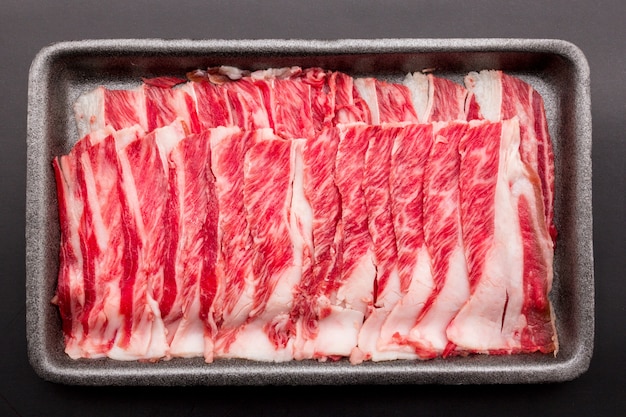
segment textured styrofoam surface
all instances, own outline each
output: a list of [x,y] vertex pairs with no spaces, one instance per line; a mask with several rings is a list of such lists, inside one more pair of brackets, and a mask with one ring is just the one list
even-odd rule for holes
[[[93,385],[196,385],[305,384],[531,383],[564,381],[576,378],[588,369],[593,349],[594,321],[594,297],[592,227],[590,73],[584,54],[573,44],[560,40],[506,39],[397,39],[320,41],[316,40],[211,40],[113,39],[58,43],[42,49],[32,63],[29,82],[27,154],[26,271],[28,352],[32,366],[42,378],[59,383]],[[54,156],[66,153],[78,139],[71,106],[79,94],[96,86],[125,87],[138,84],[141,77],[168,75],[184,76],[187,71],[217,65],[230,65],[251,69],[290,65],[313,66],[388,79],[398,79],[408,72],[434,68],[436,74],[460,82],[468,70],[501,69],[530,83],[544,98],[555,154],[556,183],[555,220],[559,232],[554,263],[555,280],[551,296],[556,313],[560,347],[558,355],[475,356],[424,361],[369,362],[354,366],[344,360],[336,362],[296,361],[278,364],[236,360],[220,360],[206,365],[202,359],[177,359],[155,363],[121,362],[107,359],[89,360],[72,360],[64,353],[60,318],[56,307],[50,303],[57,280],[59,232],[55,183],[51,163]]]

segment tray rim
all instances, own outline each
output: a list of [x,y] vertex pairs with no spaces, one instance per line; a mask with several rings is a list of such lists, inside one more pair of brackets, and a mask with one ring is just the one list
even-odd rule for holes
[[[33,60],[29,71],[27,137],[26,240],[26,329],[29,362],[38,375],[47,381],[81,385],[220,385],[307,384],[417,383],[466,384],[560,382],[575,379],[587,371],[592,357],[594,340],[594,287],[591,188],[591,110],[589,65],[582,51],[573,43],[558,39],[508,38],[391,38],[363,39],[359,38],[330,40],[312,39],[171,39],[149,38],[143,39],[124,38],[120,39],[91,39],[53,43],[41,49]],[[510,366],[470,367],[444,372],[438,368],[413,371],[406,364],[381,362],[343,372],[344,381],[328,380],[334,369],[316,366],[289,366],[245,363],[231,367],[154,368],[148,372],[129,367],[109,369],[68,368],[55,363],[43,349],[44,339],[43,288],[38,284],[43,276],[44,248],[39,238],[44,231],[45,199],[36,197],[42,188],[43,170],[42,132],[46,131],[45,109],[48,105],[46,92],[52,63],[68,54],[89,54],[96,51],[107,54],[130,53],[165,55],[172,53],[223,53],[274,54],[287,51],[294,55],[310,53],[328,54],[339,53],[359,54],[366,53],[421,53],[480,52],[492,53],[517,52],[544,53],[561,57],[572,64],[577,82],[574,86],[575,112],[578,120],[575,137],[586,153],[580,156],[587,161],[590,170],[581,174],[582,181],[578,190],[585,217],[577,227],[588,250],[588,257],[580,260],[583,274],[577,278],[579,283],[591,291],[580,295],[581,328],[584,336],[569,360],[552,364]],[[229,378],[219,374],[225,369],[236,371]]]

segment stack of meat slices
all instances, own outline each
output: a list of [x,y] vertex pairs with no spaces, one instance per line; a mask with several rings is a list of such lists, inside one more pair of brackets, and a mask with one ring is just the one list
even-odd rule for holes
[[79,97],[74,108],[81,138],[68,155],[55,158],[61,233],[58,287],[54,301],[60,310],[67,354],[73,358],[107,357],[122,360],[156,360],[176,357],[239,358],[262,361],[349,359],[352,363],[400,359],[427,359],[454,355],[557,352],[557,340],[549,295],[552,282],[553,247],[556,235],[553,223],[554,168],[552,150],[542,99],[529,84],[496,70],[467,74],[464,86],[431,74],[409,73],[402,83],[352,77],[342,72],[294,67],[252,72],[224,66],[188,74],[187,79],[169,78],[147,79],[135,90],[112,90],[100,87]]

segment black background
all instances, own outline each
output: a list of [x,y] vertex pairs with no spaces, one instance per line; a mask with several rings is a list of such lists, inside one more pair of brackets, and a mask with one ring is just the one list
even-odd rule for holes
[[[309,1],[160,1],[101,0],[69,1],[3,0],[0,6],[0,246],[0,416],[79,415],[155,416],[238,415],[385,415],[505,415],[509,416],[540,415],[626,415],[626,401],[622,392],[626,386],[626,308],[625,178],[626,130],[626,4],[622,1],[496,1]],[[192,39],[281,38],[322,39],[391,37],[436,38],[514,37],[519,38],[559,38],[575,43],[585,54],[591,67],[593,134],[593,187],[596,324],[595,351],[588,371],[574,381],[556,384],[459,386],[250,387],[72,387],[45,382],[36,375],[27,361],[25,326],[25,198],[27,81],[30,62],[41,48],[55,41],[110,38],[188,38]]]

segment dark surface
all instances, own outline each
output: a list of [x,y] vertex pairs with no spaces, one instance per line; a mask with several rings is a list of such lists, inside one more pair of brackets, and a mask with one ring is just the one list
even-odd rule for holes
[[[547,415],[622,415],[626,410],[622,390],[626,388],[625,339],[626,264],[624,231],[625,158],[626,72],[626,7],[623,2],[529,1],[506,4],[496,1],[472,2],[449,1],[431,2],[401,2],[341,1],[311,2],[307,5],[283,1],[248,2],[194,1],[161,2],[157,6],[145,1],[72,2],[7,1],[0,7],[0,125],[3,137],[0,157],[2,262],[0,276],[0,415],[340,415],[466,415],[470,414]],[[556,384],[511,386],[367,386],[352,390],[348,387],[283,387],[85,388],[52,384],[39,379],[29,365],[26,352],[25,317],[24,215],[25,205],[27,78],[29,64],[42,47],[56,41],[95,38],[288,38],[489,37],[558,38],[573,42],[583,50],[590,64],[592,81],[594,226],[596,301],[596,345],[589,371],[574,381]]]

